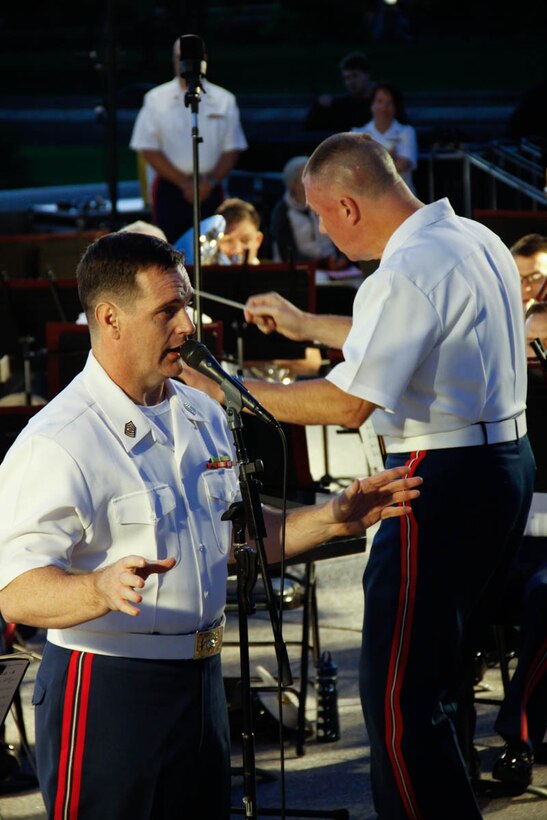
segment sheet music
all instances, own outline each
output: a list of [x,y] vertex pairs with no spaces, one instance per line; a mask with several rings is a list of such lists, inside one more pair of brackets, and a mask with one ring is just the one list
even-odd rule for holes
[[23,653],[12,653],[0,656],[0,726],[3,725],[19,686],[29,665],[31,658]]

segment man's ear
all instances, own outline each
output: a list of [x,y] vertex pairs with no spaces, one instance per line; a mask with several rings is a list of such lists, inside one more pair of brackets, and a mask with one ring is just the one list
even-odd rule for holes
[[359,223],[360,219],[360,207],[356,200],[351,197],[345,196],[340,198],[339,202],[342,213],[344,219],[348,220],[351,225],[355,225]]
[[102,332],[110,336],[115,339],[118,339],[120,334],[119,325],[119,310],[114,303],[105,301],[98,303],[95,309],[95,317],[97,324]]
[[257,250],[259,249],[264,239],[264,233],[261,231],[257,231],[256,236],[256,246]]

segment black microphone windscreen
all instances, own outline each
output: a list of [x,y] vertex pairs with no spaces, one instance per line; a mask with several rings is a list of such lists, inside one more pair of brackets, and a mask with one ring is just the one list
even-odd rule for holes
[[192,339],[187,339],[181,347],[181,354],[183,359],[188,365],[194,369],[198,369],[199,364],[205,359],[211,357],[210,351],[208,349],[204,344]]
[[197,77],[206,75],[207,64],[204,43],[201,37],[191,34],[183,35],[179,38],[180,60],[180,66],[179,71],[181,76],[186,77],[192,76]]
[[180,354],[184,362],[194,369],[203,373],[220,385],[227,399],[236,396],[239,402],[239,407],[243,406],[260,417],[266,423],[279,427],[279,423],[258,401],[239,380],[226,372],[204,344],[192,339],[188,339],[180,346]]

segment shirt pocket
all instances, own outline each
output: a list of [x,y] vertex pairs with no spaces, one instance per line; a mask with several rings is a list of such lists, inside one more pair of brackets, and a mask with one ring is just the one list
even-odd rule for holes
[[119,557],[128,554],[139,554],[151,561],[164,556],[160,543],[166,534],[167,516],[175,510],[176,502],[173,490],[167,485],[159,485],[148,490],[138,491],[112,499],[113,528],[116,532],[117,537],[113,539]]
[[202,473],[200,479],[204,488],[206,501],[212,526],[220,552],[224,554],[229,551],[231,544],[231,536],[232,526],[230,522],[220,520],[222,515],[234,501],[239,499],[238,484],[235,473],[233,469],[218,469]]

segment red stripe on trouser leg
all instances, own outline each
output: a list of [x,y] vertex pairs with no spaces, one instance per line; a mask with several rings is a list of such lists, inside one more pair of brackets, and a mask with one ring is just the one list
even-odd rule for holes
[[[400,545],[401,577],[397,610],[388,669],[385,703],[386,746],[399,793],[408,816],[418,820],[421,816],[417,807],[413,789],[402,751],[403,721],[400,699],[409,650],[415,601],[417,565],[417,523],[412,512],[401,519],[400,528],[401,540]],[[413,454],[408,463],[408,476],[414,475],[416,469],[425,456],[425,452]]]
[[73,652],[69,662],[64,701],[61,731],[61,746],[59,758],[57,788],[54,812],[54,820],[63,820],[65,798],[66,794],[68,765],[73,720],[74,700],[80,652]]
[[61,749],[59,757],[57,789],[54,812],[54,820],[76,820],[78,815],[84,743],[88,708],[91,670],[93,655],[74,651],[71,656],[68,669],[61,730]]
[[91,675],[91,669],[94,656],[86,653],[83,660],[83,665],[81,681],[81,688],[78,706],[76,732],[73,761],[72,786],[70,797],[70,810],[68,816],[70,820],[77,820],[78,814],[81,784],[85,734],[87,721]]

